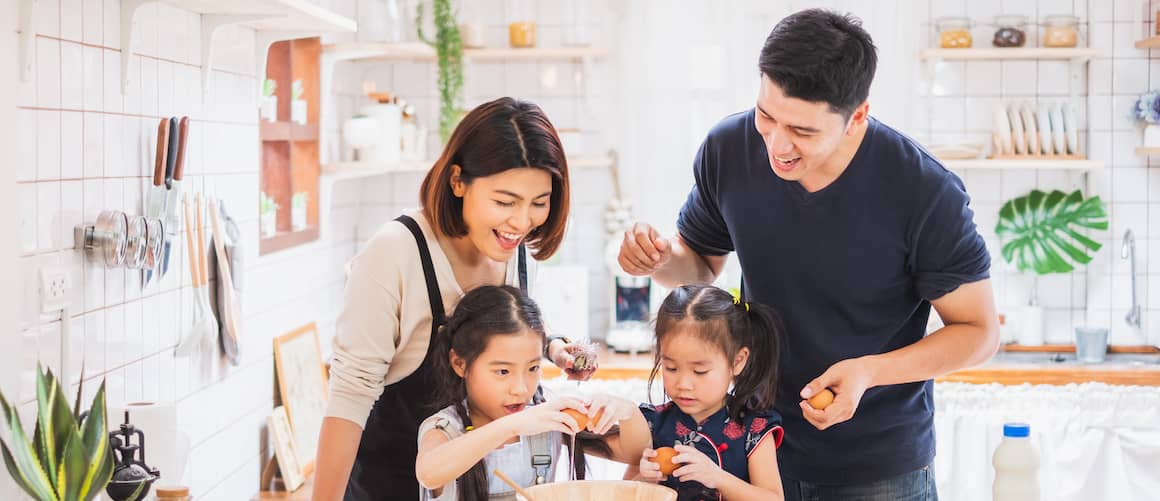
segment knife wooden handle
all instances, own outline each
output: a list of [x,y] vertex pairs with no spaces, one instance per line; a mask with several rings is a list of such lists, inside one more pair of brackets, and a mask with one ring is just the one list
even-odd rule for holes
[[183,116],[179,122],[179,131],[178,136],[176,165],[173,174],[173,181],[180,181],[183,177],[183,170],[187,139],[189,122],[190,120],[188,116]]
[[158,127],[155,166],[153,178],[153,186],[159,186],[163,184],[165,173],[165,168],[169,138],[169,118],[164,118],[160,120]]

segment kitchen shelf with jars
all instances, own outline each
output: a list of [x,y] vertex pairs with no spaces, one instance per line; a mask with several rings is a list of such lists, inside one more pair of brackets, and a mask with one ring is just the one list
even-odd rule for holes
[[[1089,171],[1104,168],[1103,162],[1086,158],[1080,139],[1080,131],[1074,104],[1077,100],[1077,88],[1082,84],[1084,72],[1091,72],[1090,61],[1103,53],[1099,48],[1080,47],[1080,19],[1070,15],[1048,15],[1039,23],[1031,23],[1024,15],[999,15],[991,23],[977,23],[965,17],[946,17],[935,20],[936,37],[939,47],[921,50],[920,56],[926,63],[928,81],[933,82],[938,65],[944,61],[1020,60],[1033,61],[1052,60],[1070,62],[1071,82],[1068,100],[1060,102],[1041,101],[1037,103],[1016,101],[999,104],[993,112],[991,153],[984,159],[985,146],[976,144],[932,145],[927,148],[951,170],[972,169],[1019,169]],[[971,30],[977,27],[989,27],[994,29],[989,47],[975,47]],[[1028,47],[1028,30],[1041,27],[1040,47]],[[1088,95],[1088,110],[1092,106]]]

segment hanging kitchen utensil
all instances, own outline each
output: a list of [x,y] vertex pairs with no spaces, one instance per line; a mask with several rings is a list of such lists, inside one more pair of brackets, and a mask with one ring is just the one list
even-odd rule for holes
[[194,322],[187,331],[175,349],[175,356],[182,357],[190,355],[195,351],[208,349],[212,350],[215,338],[218,332],[218,324],[209,306],[206,269],[202,219],[202,205],[200,195],[195,197],[195,219],[190,218],[188,200],[183,200],[187,222],[197,222],[186,228],[190,266],[193,279],[192,296],[194,300]]
[[219,340],[223,352],[233,365],[238,365],[240,361],[238,346],[240,312],[236,305],[231,271],[229,259],[226,253],[224,234],[219,216],[220,208],[220,201],[210,200],[209,207],[212,235],[211,239],[214,250],[213,256],[218,274],[217,289],[217,300],[214,304],[220,323],[220,331]]
[[176,149],[172,175],[167,180],[166,234],[164,248],[162,255],[160,272],[163,277],[168,270],[171,241],[176,235],[180,226],[180,215],[177,210],[177,202],[181,194],[181,182],[183,178],[189,123],[189,116],[183,116],[177,123],[178,129],[175,140],[171,143],[171,147]]
[[[163,218],[167,202],[164,184],[166,161],[168,157],[170,119],[162,118],[158,125],[154,168],[151,187],[147,195],[145,213],[147,217],[156,218]],[[143,271],[142,288],[147,287],[152,280],[154,273],[158,271],[157,263],[147,263],[148,267]]]
[[105,210],[100,213],[95,223],[77,225],[74,230],[74,237],[77,247],[84,249],[89,258],[104,264],[106,268],[115,268],[121,266],[125,259],[128,238],[127,237],[128,218],[124,213],[119,211]]

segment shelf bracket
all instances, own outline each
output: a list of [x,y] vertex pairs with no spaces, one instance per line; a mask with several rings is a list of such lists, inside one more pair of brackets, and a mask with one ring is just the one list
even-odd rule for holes
[[35,31],[34,20],[39,0],[22,0],[21,4],[20,21],[19,29],[20,35],[19,41],[20,47],[20,77],[22,82],[26,82],[30,79],[32,70],[35,52]]
[[123,95],[127,92],[130,82],[130,78],[128,72],[131,57],[133,53],[133,22],[136,11],[145,4],[155,0],[121,0],[121,15],[120,26],[121,34],[121,68],[122,84],[121,89]]
[[210,82],[212,74],[212,55],[213,39],[220,28],[231,25],[261,20],[269,19],[273,16],[256,14],[250,15],[201,14],[201,62],[202,98],[204,103],[210,93]]
[[267,73],[266,71],[269,49],[272,44],[280,41],[317,36],[317,32],[303,31],[259,31],[256,35],[256,65],[257,97],[255,100],[255,105],[260,106],[261,102],[262,92],[266,78]]

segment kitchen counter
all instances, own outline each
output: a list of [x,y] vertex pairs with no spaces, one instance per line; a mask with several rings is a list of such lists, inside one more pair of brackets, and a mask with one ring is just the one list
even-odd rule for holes
[[[1028,353],[1000,352],[990,361],[980,366],[956,371],[936,379],[939,382],[952,382],[982,384],[997,383],[1004,385],[1036,384],[1061,385],[1076,383],[1098,382],[1116,385],[1160,386],[1160,354],[1124,354],[1110,353],[1104,363],[1088,365],[1077,362],[1073,353]],[[610,353],[602,346],[599,355],[600,367],[593,377],[597,379],[610,380],[647,379],[653,363],[653,353],[626,354],[622,353]],[[543,377],[548,378],[558,377],[561,371],[550,363],[543,366]]]

